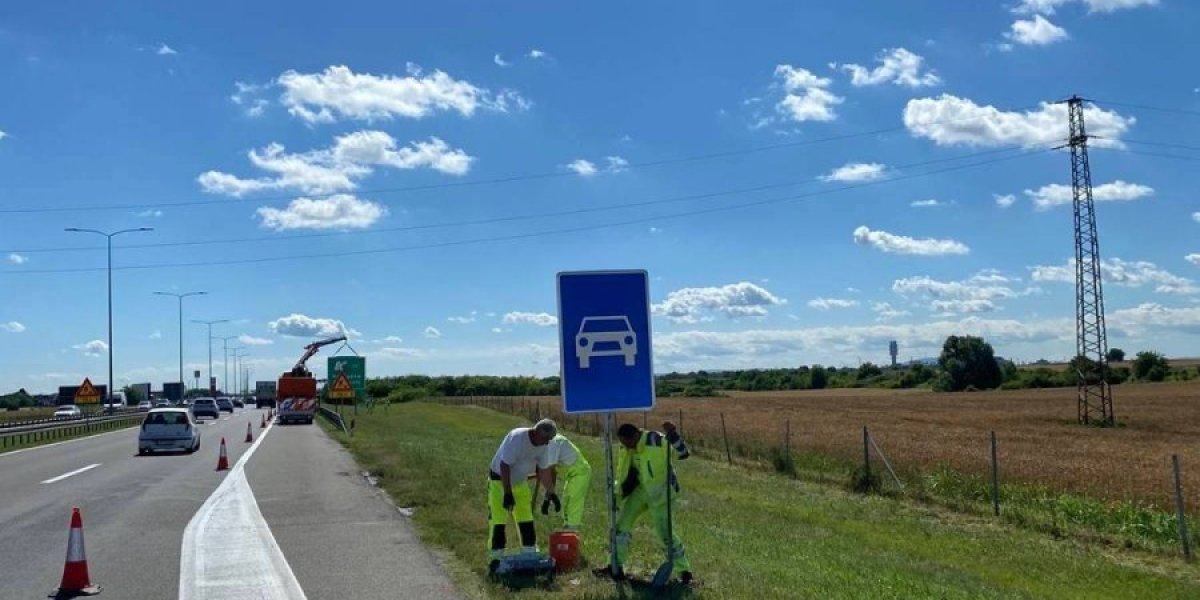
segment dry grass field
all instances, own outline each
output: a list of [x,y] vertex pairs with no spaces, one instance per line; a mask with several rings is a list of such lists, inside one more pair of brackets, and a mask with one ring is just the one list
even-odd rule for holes
[[[786,423],[790,423],[792,452],[798,455],[814,453],[850,463],[862,461],[862,426],[868,426],[876,442],[902,477],[921,476],[944,466],[961,473],[987,476],[990,472],[989,431],[997,433],[1001,476],[1003,483],[1027,483],[1108,500],[1132,500],[1170,509],[1172,487],[1170,455],[1179,454],[1191,512],[1200,508],[1200,382],[1115,386],[1113,399],[1120,427],[1107,429],[1077,426],[1075,389],[1050,389],[947,394],[922,391],[863,389],[750,393],[737,393],[725,398],[665,398],[648,418],[652,425],[667,417],[678,420],[682,410],[684,435],[709,452],[723,453],[720,415],[724,414],[731,445],[744,451],[771,445],[782,446]],[[562,419],[557,398],[540,400],[543,412]],[[641,413],[618,417],[641,425]]]

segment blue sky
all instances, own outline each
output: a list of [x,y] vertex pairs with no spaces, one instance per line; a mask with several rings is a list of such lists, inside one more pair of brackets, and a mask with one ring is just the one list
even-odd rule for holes
[[[1053,148],[1066,135],[1065,107],[1049,103],[1077,93],[1096,100],[1087,110],[1099,216],[1111,345],[1193,356],[1200,331],[1200,204],[1195,197],[1200,78],[1177,63],[1200,52],[1200,7],[1180,0],[1049,0],[899,3],[848,0],[821,9],[794,3],[651,5],[644,3],[440,3],[416,9],[379,3],[206,3],[161,9],[93,4],[9,6],[0,14],[0,278],[0,388],[50,389],[106,370],[103,239],[62,229],[154,227],[114,238],[115,366],[118,381],[173,380],[177,369],[176,302],[152,292],[208,291],[185,303],[185,319],[228,319],[213,335],[240,336],[255,378],[274,378],[308,340],[346,329],[372,374],[433,373],[551,374],[557,371],[554,274],[560,270],[642,268],[651,272],[657,366],[661,370],[886,361],[887,339],[900,340],[902,357],[932,356],[947,333],[982,333],[1005,355],[1025,360],[1074,354],[1069,158]],[[184,328],[186,370],[206,366],[205,329],[189,323]]]

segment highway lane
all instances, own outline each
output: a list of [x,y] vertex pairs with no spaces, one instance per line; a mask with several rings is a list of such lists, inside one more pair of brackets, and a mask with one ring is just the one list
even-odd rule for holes
[[[237,460],[248,445],[243,442],[247,422],[252,420],[255,436],[259,435],[260,410],[240,410],[215,422],[205,418],[201,450],[193,455],[179,454],[138,457],[136,445],[138,427],[7,456],[0,454],[0,598],[43,598],[58,585],[62,572],[71,506],[82,507],[87,553],[92,579],[105,588],[104,598],[174,598],[177,594],[181,535],[191,517],[226,475],[215,471],[219,440],[225,436],[231,463]],[[99,465],[49,483],[41,483],[93,465]]]

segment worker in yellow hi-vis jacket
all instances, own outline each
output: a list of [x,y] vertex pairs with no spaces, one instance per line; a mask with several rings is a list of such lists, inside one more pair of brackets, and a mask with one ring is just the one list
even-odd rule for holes
[[[616,528],[617,545],[616,552],[616,564],[595,571],[596,575],[610,577],[619,580],[624,578],[623,565],[628,556],[634,525],[643,514],[649,512],[656,533],[665,546],[673,549],[674,570],[680,574],[680,581],[686,585],[693,581],[691,566],[683,544],[675,529],[668,526],[668,502],[667,485],[672,486],[670,494],[671,512],[676,514],[675,505],[680,489],[673,469],[668,470],[668,453],[674,448],[680,461],[690,455],[673,422],[664,422],[665,434],[654,431],[643,431],[633,424],[625,423],[618,428],[617,435],[623,447],[615,474],[615,485],[620,504]],[[669,529],[674,529],[673,541],[668,538]]]
[[577,530],[581,527],[587,493],[590,483],[592,470],[590,465],[578,448],[567,438],[560,434],[550,441],[547,450],[547,462],[551,465],[550,482],[560,484],[561,494],[556,495],[554,486],[550,487],[541,507],[542,514],[546,516],[552,503],[557,511],[561,509],[564,529]]

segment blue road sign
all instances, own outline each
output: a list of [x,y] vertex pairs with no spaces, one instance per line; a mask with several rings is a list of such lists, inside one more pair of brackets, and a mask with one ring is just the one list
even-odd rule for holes
[[653,409],[655,396],[652,356],[648,277],[646,271],[591,271],[558,273],[558,294],[562,388],[565,413],[606,412]]

